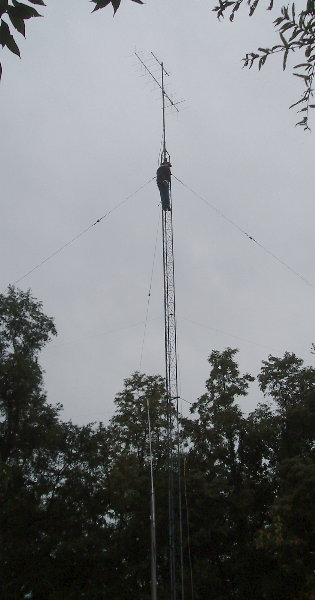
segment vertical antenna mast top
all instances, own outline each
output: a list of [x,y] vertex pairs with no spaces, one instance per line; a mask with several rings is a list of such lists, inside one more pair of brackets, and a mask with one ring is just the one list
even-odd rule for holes
[[165,69],[164,66],[163,61],[161,62],[159,61],[152,51],[151,50],[151,54],[160,66],[161,68],[161,78],[162,100],[162,105],[163,127],[163,144],[162,157],[162,161],[166,160],[166,135],[165,114],[165,98],[166,92],[165,94],[164,79],[164,75],[169,75]]
[[170,97],[165,90],[164,81],[164,77],[169,75],[164,66],[164,63],[157,58],[152,51],[151,54],[161,68],[161,80],[159,81],[141,58],[136,51],[135,55],[141,63],[145,69],[151,77],[157,84],[161,90],[162,94],[162,106],[163,140],[162,157],[162,161],[167,160],[167,156],[169,159],[169,154],[166,149],[166,131],[165,108],[165,101],[167,100],[173,108],[175,108],[178,113],[179,111],[174,101]]

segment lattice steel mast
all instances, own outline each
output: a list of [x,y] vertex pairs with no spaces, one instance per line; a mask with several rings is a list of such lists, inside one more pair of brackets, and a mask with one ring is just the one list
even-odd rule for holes
[[[169,463],[168,467],[169,475],[169,532],[171,600],[184,599],[183,560],[181,490],[179,434],[178,419],[178,401],[179,397],[178,386],[177,330],[176,325],[176,304],[175,281],[173,224],[172,197],[170,193],[170,210],[162,210],[163,267],[164,295],[164,316],[166,391],[168,430]],[[166,95],[164,85],[164,76],[166,72],[162,61],[161,71],[162,107],[163,129],[163,147],[161,161],[171,158],[166,148],[165,101]]]
[[[162,210],[163,269],[164,295],[164,319],[166,400],[167,412],[168,442],[168,499],[169,533],[170,598],[170,600],[184,600],[183,549],[181,496],[181,475],[178,416],[178,371],[177,348],[176,313],[175,290],[174,257],[173,222],[173,216],[171,191],[169,188],[170,202],[170,210]],[[166,147],[166,136],[165,105],[167,100],[171,106],[178,110],[176,105],[165,91],[164,80],[168,74],[162,62],[160,62],[152,52],[151,54],[161,67],[161,77],[160,82],[136,52],[135,53],[140,62],[161,89],[162,95],[162,119],[163,135],[162,142],[161,163],[171,160]]]
[[172,216],[172,207],[170,211],[163,211],[162,218],[163,248],[164,307],[164,318],[165,326],[164,330],[165,342],[166,399],[168,430],[168,444],[169,500],[169,532],[171,600],[176,600],[178,584],[178,543],[181,547],[181,527],[178,520],[181,515],[181,510],[177,510],[180,497],[180,489],[178,477],[180,468],[179,459],[176,446],[176,438],[178,434],[178,376],[177,353],[176,313],[175,292],[173,230]]

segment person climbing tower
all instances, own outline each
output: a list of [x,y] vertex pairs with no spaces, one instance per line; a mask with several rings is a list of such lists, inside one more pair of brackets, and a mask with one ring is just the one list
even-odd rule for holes
[[160,193],[162,206],[163,211],[171,211],[170,198],[170,194],[171,172],[170,167],[172,166],[170,162],[166,159],[164,159],[160,166],[157,170],[157,175],[156,179],[157,183]]

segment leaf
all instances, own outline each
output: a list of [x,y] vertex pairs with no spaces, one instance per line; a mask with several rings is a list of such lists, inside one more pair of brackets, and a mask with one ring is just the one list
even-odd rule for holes
[[265,63],[268,55],[266,54],[260,58],[259,63],[259,70],[261,70],[261,68]]
[[287,47],[288,47],[288,43],[287,41],[281,32],[280,30],[279,34],[284,46]]
[[145,3],[141,0],[132,0],[132,1],[140,4],[144,4]]
[[1,81],[2,73],[2,66],[0,62],[0,79]]
[[290,109],[305,101],[305,98],[302,98],[296,102],[289,107]]
[[12,0],[13,5],[15,8],[15,13],[17,18],[25,20],[34,17],[40,17],[43,16],[39,14],[35,8],[31,7],[19,2],[16,0]]
[[9,17],[11,22],[15,29],[25,37],[25,25],[24,20],[17,17],[16,18],[15,12],[15,8],[13,7],[9,7],[8,12]]
[[304,79],[305,80],[309,80],[310,78],[309,76],[301,74],[295,73],[293,73],[293,75]]
[[45,2],[42,0],[27,0],[31,3],[37,5],[41,5],[46,6]]
[[291,23],[287,23],[285,24],[281,27],[281,31],[284,32],[293,27],[295,27],[295,25]]
[[94,1],[96,5],[92,12],[94,12],[105,7],[111,3],[111,0],[93,0],[93,3]]
[[291,36],[290,37],[289,41],[291,41],[299,34],[299,30],[298,27],[296,27],[293,32]]
[[20,52],[18,47],[13,37],[10,32],[9,26],[2,20],[1,19],[0,34],[0,42],[3,48],[5,45],[10,51],[20,57]]
[[6,12],[8,7],[8,0],[0,0],[0,16]]
[[249,16],[252,16],[254,13],[257,7],[259,0],[254,0],[254,1],[251,6],[250,9]]
[[111,0],[114,10],[114,15],[115,15],[120,5],[121,1],[122,0]]
[[278,18],[273,21],[273,22],[276,28],[284,19],[282,18],[284,17],[278,17]]
[[287,21],[290,17],[289,16],[288,10],[286,6],[283,6],[281,10],[286,20],[287,18]]
[[298,68],[310,66],[309,65],[308,63],[301,63],[299,64],[294,66],[294,68]]

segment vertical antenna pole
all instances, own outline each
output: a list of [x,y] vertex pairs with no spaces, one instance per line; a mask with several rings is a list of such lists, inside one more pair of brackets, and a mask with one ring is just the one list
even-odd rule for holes
[[164,66],[162,61],[161,64],[161,74],[162,94],[162,104],[163,124],[163,146],[162,159],[165,160],[166,158],[166,135],[165,114],[165,99],[164,78]]
[[150,461],[151,494],[150,499],[150,519],[151,541],[151,600],[157,600],[157,587],[156,564],[156,530],[155,507],[155,494],[154,490],[153,467],[152,438],[151,431],[151,425],[149,403],[147,399],[147,409],[149,441]]

